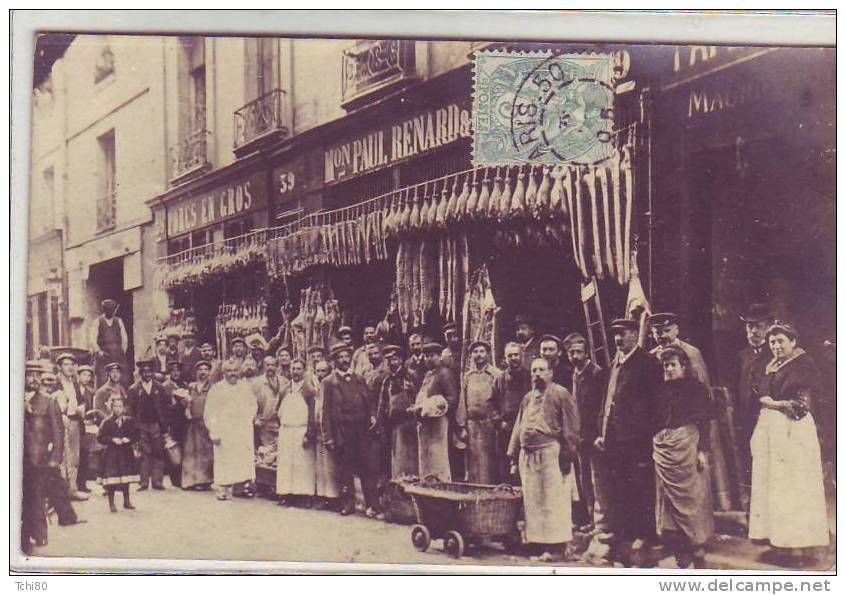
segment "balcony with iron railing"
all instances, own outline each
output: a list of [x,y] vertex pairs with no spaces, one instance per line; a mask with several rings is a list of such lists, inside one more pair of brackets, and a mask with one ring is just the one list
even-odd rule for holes
[[285,111],[285,92],[280,89],[275,89],[248,103],[234,112],[234,153],[239,157],[268,142],[284,139],[288,133]]
[[96,205],[96,215],[97,233],[101,233],[113,229],[116,225],[116,190],[111,190],[98,197]]
[[204,129],[198,129],[188,134],[170,149],[171,167],[171,184],[176,185],[199,173],[206,171],[212,167],[209,158],[209,151],[211,144],[211,132]]
[[416,80],[417,76],[415,53],[415,42],[411,40],[361,40],[342,54],[342,108],[355,109],[370,97],[380,95],[382,91]]

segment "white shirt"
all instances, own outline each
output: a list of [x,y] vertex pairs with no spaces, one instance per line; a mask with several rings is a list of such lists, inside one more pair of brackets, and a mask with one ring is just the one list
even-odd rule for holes
[[152,390],[152,380],[148,382],[141,381],[141,384],[144,391],[148,394],[150,394]]

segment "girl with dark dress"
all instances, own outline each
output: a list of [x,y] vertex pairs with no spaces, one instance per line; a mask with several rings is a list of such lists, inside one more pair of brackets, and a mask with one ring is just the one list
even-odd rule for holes
[[129,491],[129,485],[140,481],[137,463],[132,446],[138,441],[138,432],[134,419],[125,415],[125,401],[119,397],[113,397],[110,401],[111,415],[104,420],[99,430],[97,439],[105,448],[102,457],[101,477],[103,486],[106,490],[111,512],[117,512],[114,500],[116,491],[120,490],[123,495],[123,508],[131,510],[135,508],[130,502]]

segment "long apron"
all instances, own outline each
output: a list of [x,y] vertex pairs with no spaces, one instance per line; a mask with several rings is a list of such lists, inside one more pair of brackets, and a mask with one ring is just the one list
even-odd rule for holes
[[552,442],[547,445],[529,450],[521,447],[518,466],[521,479],[526,522],[526,537],[528,542],[542,544],[557,544],[572,541],[572,497],[574,489],[574,474],[572,470],[563,476],[559,464],[560,446],[558,442]]
[[[324,444],[321,432],[317,432],[315,473],[316,479],[316,494],[321,497],[328,498],[337,498],[341,495],[339,473],[337,466],[337,455],[327,450]],[[321,427],[323,403],[323,393],[318,384],[315,406],[315,419],[317,427]]]
[[668,531],[679,530],[684,533],[693,545],[698,546],[703,544],[714,534],[714,524],[711,491],[708,469],[699,472],[697,465],[697,458],[699,439],[699,431],[695,424],[688,424],[680,427],[660,430],[653,438],[653,459],[655,464],[656,482],[656,526],[659,536]]
[[71,492],[75,492],[77,488],[77,479],[79,471],[81,441],[82,423],[78,418],[71,419],[63,415],[63,424],[65,429],[64,436],[64,450],[61,465],[62,474],[67,481]]
[[830,540],[825,498],[820,450],[814,419],[810,413],[800,420],[792,420],[782,413],[771,409],[762,408],[750,444],[752,456],[752,479],[749,539],[768,539],[773,546],[787,548],[828,546]]
[[467,473],[468,481],[472,483],[493,484],[498,482],[497,466],[495,457],[496,449],[496,432],[490,420],[483,420],[467,419],[468,442],[467,455]]
[[257,410],[256,400],[248,385],[243,380],[234,386],[222,381],[213,386],[207,396],[204,418],[211,436],[220,439],[220,444],[214,446],[213,470],[215,483],[220,486],[227,486],[247,481],[255,480],[254,437],[253,420]]
[[276,492],[280,495],[314,495],[316,490],[316,465],[314,445],[303,446],[303,440],[308,428],[308,406],[300,393],[289,392],[279,406],[280,424],[277,443],[277,457]]
[[419,476],[418,445],[417,425],[413,422],[406,422],[393,427],[391,431],[391,479],[398,479],[409,475]]

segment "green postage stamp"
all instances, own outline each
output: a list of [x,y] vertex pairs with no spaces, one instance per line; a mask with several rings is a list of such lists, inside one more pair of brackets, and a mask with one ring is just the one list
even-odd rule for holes
[[612,149],[614,86],[613,81],[613,57],[605,54],[566,54],[554,55],[534,53],[478,52],[475,57],[473,112],[474,138],[473,162],[475,166],[523,164],[595,164],[610,157]]

